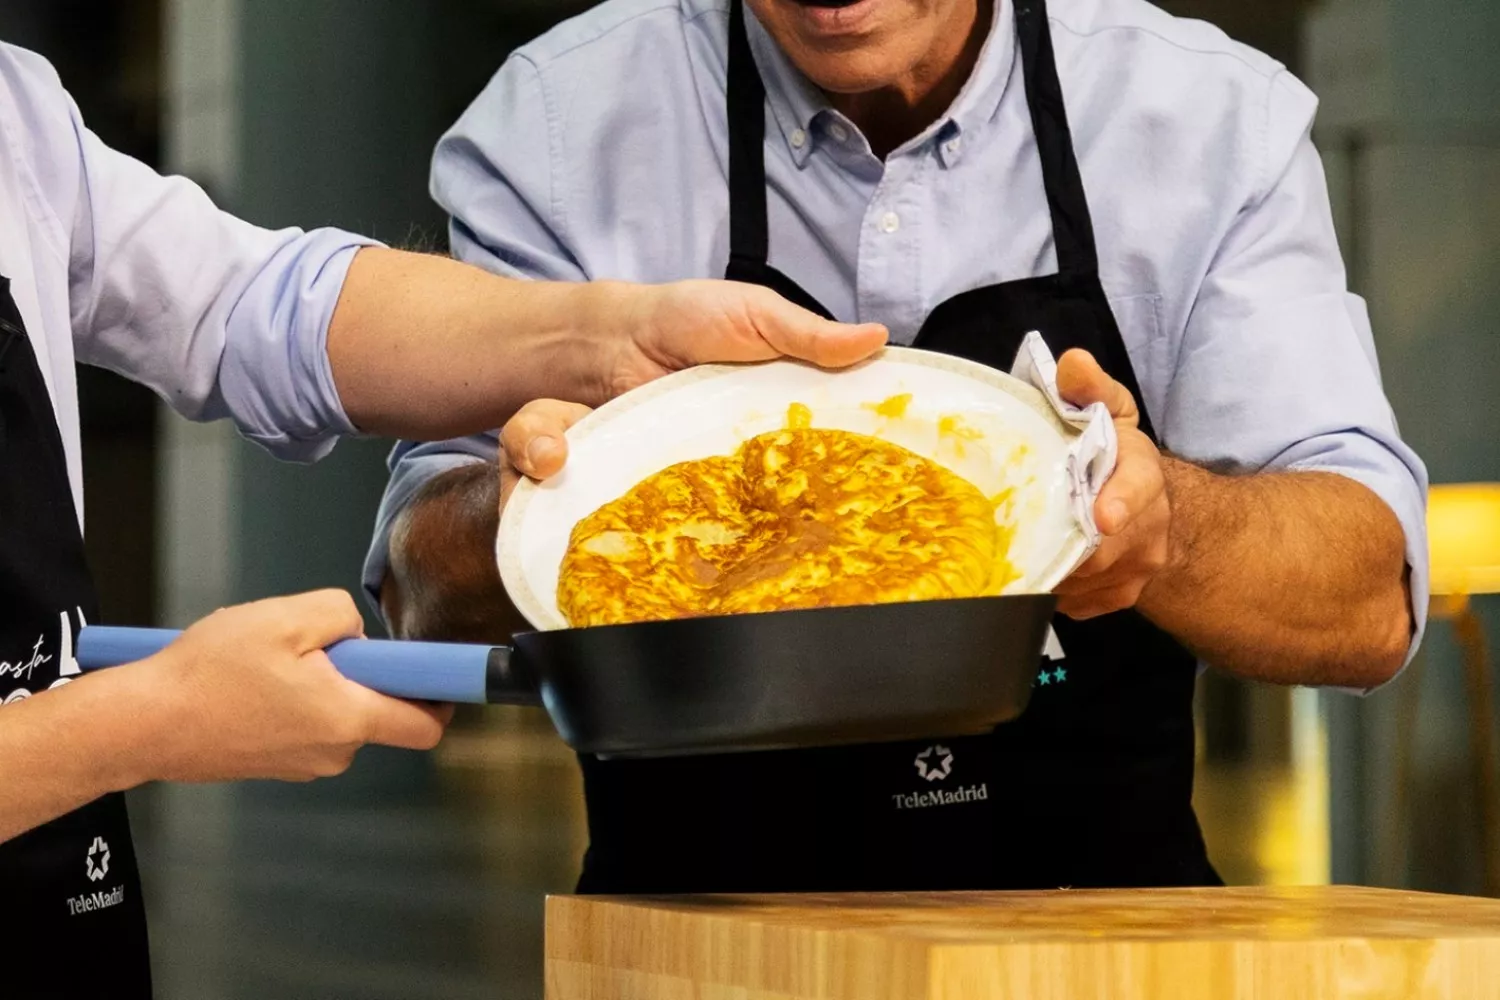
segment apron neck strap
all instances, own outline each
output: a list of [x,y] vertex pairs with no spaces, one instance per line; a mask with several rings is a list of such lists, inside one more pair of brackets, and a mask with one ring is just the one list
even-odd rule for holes
[[1071,136],[1062,89],[1057,70],[1045,0],[1013,0],[1027,101],[1040,158],[1045,191],[1051,217],[1060,273],[1096,273],[1099,263],[1090,212]]
[[765,131],[765,91],[749,43],[742,0],[732,0],[730,8],[727,83],[727,111],[729,146],[730,252],[732,266],[762,266],[768,261],[769,243],[764,151]]

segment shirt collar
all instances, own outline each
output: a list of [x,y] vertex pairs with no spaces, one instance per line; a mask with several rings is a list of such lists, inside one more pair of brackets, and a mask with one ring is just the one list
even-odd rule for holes
[[814,144],[814,119],[820,114],[834,111],[822,91],[799,71],[766,30],[746,3],[744,10],[748,40],[771,108],[793,160],[799,168],[805,164]]
[[[1010,4],[1015,0],[994,0],[991,28],[973,72],[944,116],[925,130],[912,144],[920,144],[938,137],[944,165],[951,165],[961,154],[964,133],[981,129],[996,117],[1016,61],[1016,33]],[[801,168],[810,156],[820,132],[815,126],[819,116],[837,115],[822,91],[799,71],[746,5],[744,11],[749,43],[775,119],[794,163]]]
[[976,133],[995,120],[1012,75],[1017,56],[1017,39],[1012,4],[1015,0],[994,0],[992,25],[973,71],[945,116],[930,133],[940,136],[945,164],[950,165],[958,156],[966,133]]

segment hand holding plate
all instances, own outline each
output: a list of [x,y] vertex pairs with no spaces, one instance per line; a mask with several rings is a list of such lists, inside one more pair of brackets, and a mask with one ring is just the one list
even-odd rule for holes
[[602,402],[663,375],[700,364],[756,362],[788,357],[811,362],[825,368],[843,368],[867,357],[886,344],[888,330],[880,324],[843,324],[826,320],[794,304],[773,291],[757,285],[715,280],[691,280],[637,289],[621,304],[626,307],[621,317],[630,336],[610,339],[615,348],[605,367],[609,377],[597,402]]
[[1094,508],[1095,521],[1103,538],[1099,548],[1074,574],[1057,588],[1060,611],[1081,620],[1134,606],[1148,583],[1166,565],[1171,514],[1160,452],[1148,436],[1139,429],[1139,408],[1127,388],[1106,374],[1091,355],[1078,349],[1065,353],[1058,363],[1057,385],[1062,397],[1080,407],[1100,401],[1110,410],[1118,440],[1118,458],[1115,470],[1100,492]]

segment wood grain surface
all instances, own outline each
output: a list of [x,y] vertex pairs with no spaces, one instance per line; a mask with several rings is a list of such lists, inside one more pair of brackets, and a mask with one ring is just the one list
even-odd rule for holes
[[1500,901],[1349,887],[1305,887],[1003,893],[890,894],[763,897],[552,897],[547,907],[546,976],[548,1000],[1011,1000],[1408,1000],[1500,1000]]

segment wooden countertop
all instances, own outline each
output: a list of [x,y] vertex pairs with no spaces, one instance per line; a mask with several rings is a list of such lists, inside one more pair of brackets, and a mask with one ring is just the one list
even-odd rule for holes
[[1500,1000],[1500,901],[1348,887],[1153,890],[734,897],[552,897],[547,904],[546,975],[548,1000],[814,1000],[1291,1000],[1410,1000]]

